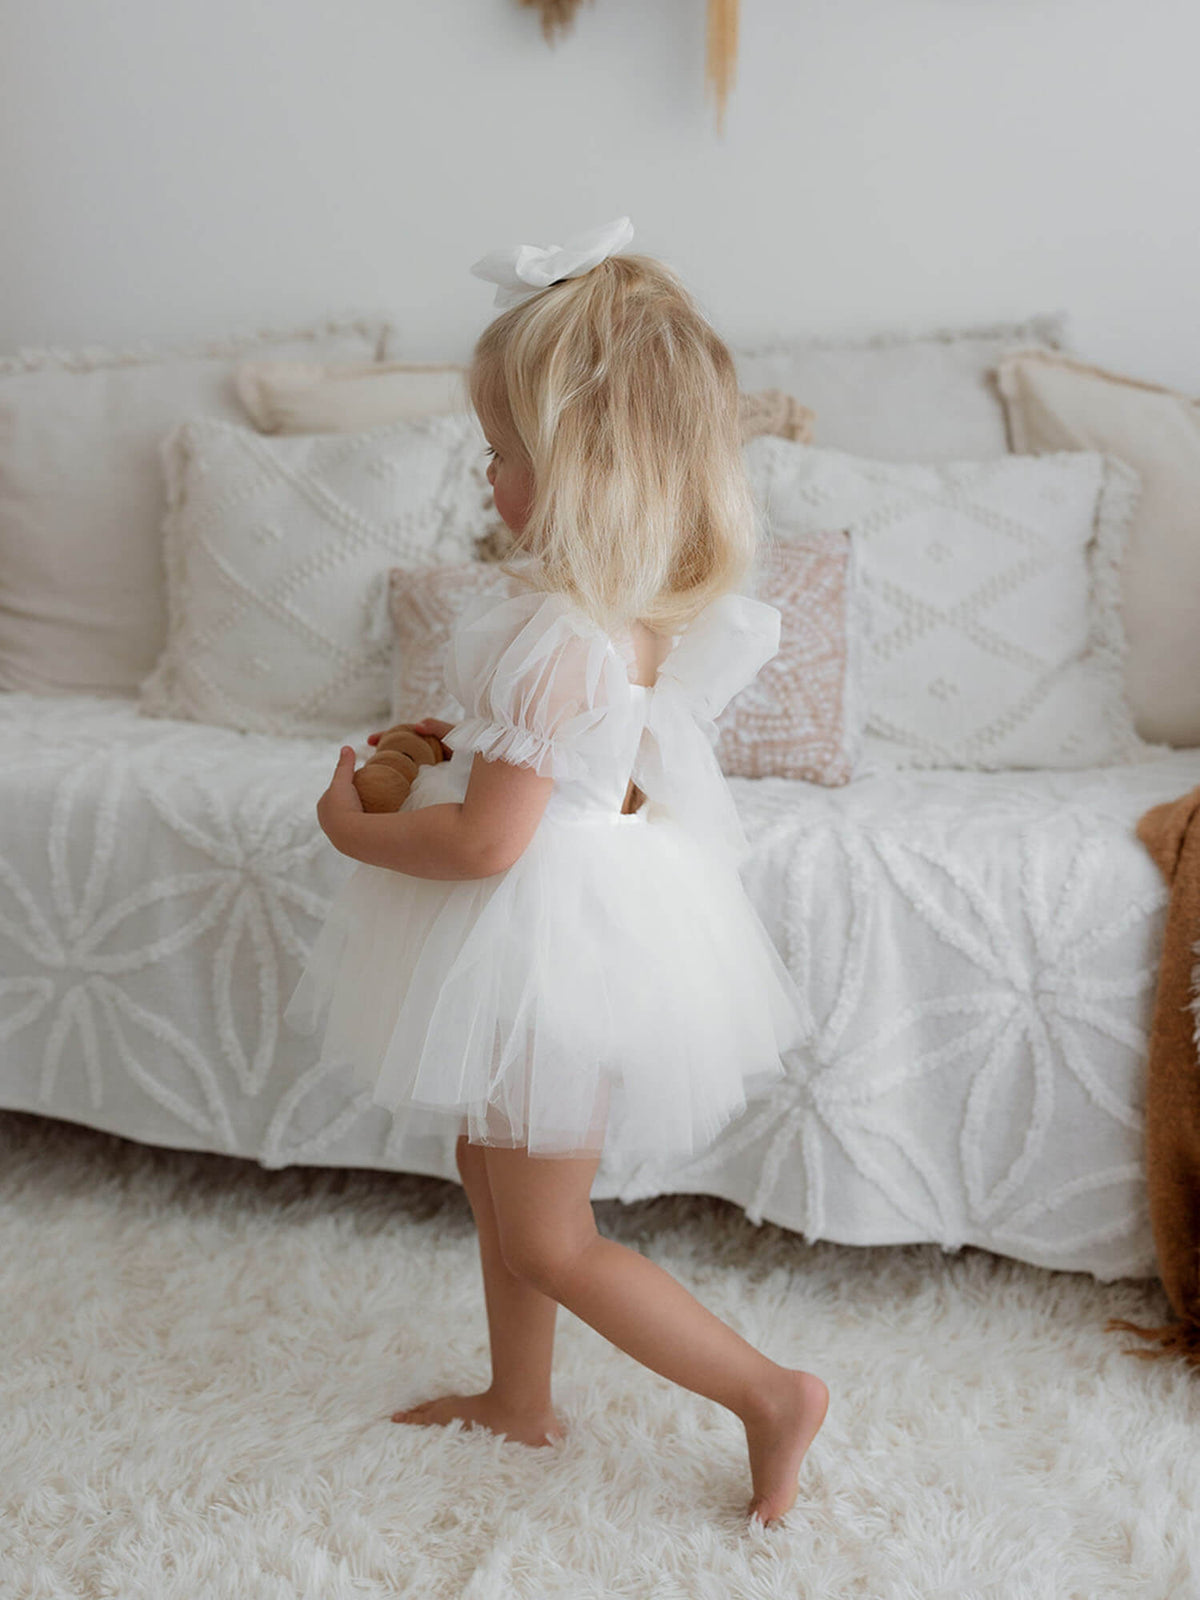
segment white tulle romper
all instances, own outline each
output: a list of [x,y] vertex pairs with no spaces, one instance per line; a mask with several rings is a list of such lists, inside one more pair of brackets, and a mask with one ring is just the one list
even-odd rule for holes
[[[419,1136],[465,1129],[471,1141],[552,1156],[600,1152],[618,1162],[699,1154],[752,1098],[785,1076],[781,1056],[806,1039],[803,1002],[738,876],[748,844],[715,754],[715,716],[779,649],[780,613],[771,605],[734,593],[717,598],[675,638],[651,688],[632,683],[637,665],[632,635],[612,639],[566,596],[522,589],[473,599],[458,619],[443,666],[446,688],[467,713],[443,738],[452,759],[420,769],[402,811],[464,799],[475,753],[534,769],[556,780],[535,834],[517,862],[485,879],[435,881],[360,862],[338,889],[284,1015],[291,1027],[309,1034],[325,1023],[319,1059],[352,1078]],[[633,813],[621,813],[630,776],[648,799]]]

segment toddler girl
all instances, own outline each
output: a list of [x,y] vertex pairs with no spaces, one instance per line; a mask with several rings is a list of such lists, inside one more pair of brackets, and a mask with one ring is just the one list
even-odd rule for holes
[[488,440],[494,505],[516,539],[502,593],[469,602],[449,642],[444,678],[465,719],[423,723],[453,754],[421,769],[399,813],[364,814],[353,785],[354,752],[346,746],[316,810],[328,839],[358,865],[340,887],[284,1016],[305,1032],[325,1023],[321,1059],[346,1070],[413,1132],[457,1132],[456,1162],[478,1229],[493,1378],[482,1394],[441,1396],[394,1414],[393,1421],[426,1426],[458,1418],[534,1446],[557,1442],[566,1431],[550,1397],[556,1310],[562,1304],[642,1364],[733,1411],[745,1426],[753,1491],[747,1514],[769,1524],[794,1504],[802,1459],[825,1417],[829,1390],[817,1376],[776,1364],[711,1313],[655,1262],[598,1233],[589,1194],[602,1154],[617,1170],[652,1162],[656,1172],[696,1155],[784,1073],[780,1056],[806,1039],[803,1002],[740,882],[747,842],[715,754],[715,716],[779,649],[779,611],[738,591],[755,557],[755,521],[741,455],[737,383],[730,354],[673,273],[653,258],[616,253],[632,234],[626,219],[558,248],[499,251],[472,269],[498,283],[501,312],[479,338],[469,371],[470,397]]

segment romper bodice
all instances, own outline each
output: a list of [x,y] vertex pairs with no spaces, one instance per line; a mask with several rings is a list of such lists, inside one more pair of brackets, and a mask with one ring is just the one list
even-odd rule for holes
[[[652,686],[634,683],[629,675],[638,665],[631,632],[612,638],[562,593],[525,590],[514,595],[477,597],[464,608],[450,640],[443,670],[447,689],[465,711],[442,741],[453,753],[449,762],[421,769],[405,806],[463,797],[475,753],[529,767],[557,779],[542,817],[545,823],[591,822],[624,827],[642,826],[668,815],[716,850],[741,860],[747,843],[725,778],[715,755],[717,715],[779,650],[779,609],[738,592],[720,595],[674,636]],[[646,797],[634,813],[621,813],[630,778]]]

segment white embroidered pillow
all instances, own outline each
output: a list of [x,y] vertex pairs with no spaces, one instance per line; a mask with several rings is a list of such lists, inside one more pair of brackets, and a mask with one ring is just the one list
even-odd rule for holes
[[1138,494],[1138,475],[1117,459],[1090,451],[927,466],[868,461],[847,454],[763,437],[745,449],[755,495],[775,536],[788,541],[830,525],[846,527],[857,544],[869,626],[864,688],[866,727],[862,751],[870,767],[1077,768],[1144,760],[1170,748],[1145,744],[1135,732],[1122,674],[1125,643],[1119,608],[1119,568]]
[[170,507],[163,529],[169,611],[168,646],[141,688],[139,708],[145,714],[205,722],[249,732],[338,737],[387,715],[392,638],[386,612],[387,570],[398,561],[415,569],[469,556],[480,516],[478,465],[483,459],[483,436],[473,415],[420,418],[356,434],[266,437],[247,427],[202,419],[183,423],[162,444]]

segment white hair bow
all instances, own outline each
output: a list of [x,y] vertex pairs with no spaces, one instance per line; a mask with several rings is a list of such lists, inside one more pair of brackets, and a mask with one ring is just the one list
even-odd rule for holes
[[497,308],[508,309],[556,282],[582,275],[628,244],[634,233],[629,217],[622,217],[603,226],[574,235],[563,245],[546,246],[520,245],[490,252],[470,267],[472,275],[498,284],[494,302]]

